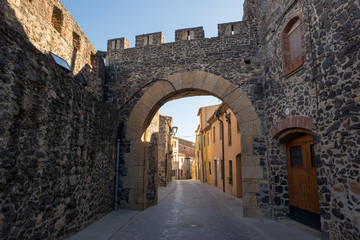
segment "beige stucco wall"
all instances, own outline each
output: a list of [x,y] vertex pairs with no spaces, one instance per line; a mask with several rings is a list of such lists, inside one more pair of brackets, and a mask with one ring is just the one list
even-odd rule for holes
[[[231,146],[228,140],[229,136],[228,129],[228,124],[223,113],[220,117],[224,124],[224,137],[225,167],[225,192],[237,197],[242,197],[241,190],[242,181],[241,176],[241,171],[237,171],[237,169],[242,169],[237,167],[238,162],[237,161],[236,156],[241,153],[241,141],[240,130],[241,129],[237,130],[237,121],[236,117],[230,108],[227,108],[226,111],[230,117],[231,121]],[[217,120],[211,124],[211,132],[213,136],[215,127],[215,141],[211,141],[212,149],[212,164],[214,164],[216,159],[217,169],[217,187],[221,189],[223,188],[223,185],[221,177],[221,170],[222,148],[222,144],[220,126],[220,122],[221,121]],[[232,183],[230,183],[229,178],[230,174],[229,172],[229,168],[230,159],[232,162]],[[213,173],[213,183],[215,183],[214,178],[215,175]],[[212,168],[215,169],[215,167]]]

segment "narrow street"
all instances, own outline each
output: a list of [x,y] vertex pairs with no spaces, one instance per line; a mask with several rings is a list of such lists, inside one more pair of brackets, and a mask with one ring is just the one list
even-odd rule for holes
[[167,188],[159,188],[159,204],[149,208],[142,212],[121,210],[110,214],[88,228],[72,237],[71,240],[90,239],[111,239],[115,240],[126,239],[137,239],[141,240],[158,239],[219,239],[223,240],[228,239],[256,239],[260,240],[267,239],[279,239],[303,240],[320,239],[320,233],[310,230],[305,227],[289,220],[285,221],[286,225],[277,222],[268,218],[246,218],[242,217],[242,203],[240,199],[237,199],[221,192],[221,190],[209,185],[190,180],[174,181]]

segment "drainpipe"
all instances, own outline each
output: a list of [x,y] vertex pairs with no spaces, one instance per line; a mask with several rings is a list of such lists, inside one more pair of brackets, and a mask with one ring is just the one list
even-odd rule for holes
[[118,132],[116,142],[116,160],[115,179],[115,203],[114,210],[117,210],[118,206],[118,195],[119,177],[119,169],[120,151],[120,143],[124,127],[124,123],[121,119],[118,126]]
[[220,113],[219,109],[217,109],[214,114],[217,119],[220,123],[221,127],[221,131],[222,145],[222,160],[221,165],[222,169],[221,170],[222,174],[223,186],[223,192],[225,193],[225,163],[224,165],[225,159],[224,142],[224,129],[223,122],[220,118]]
[[221,168],[222,172],[223,188],[223,192],[225,193],[225,166],[224,161],[225,163],[225,159],[224,142],[224,131],[223,122],[219,117],[218,120],[219,120],[221,124],[222,134],[221,133],[222,137],[222,170]]

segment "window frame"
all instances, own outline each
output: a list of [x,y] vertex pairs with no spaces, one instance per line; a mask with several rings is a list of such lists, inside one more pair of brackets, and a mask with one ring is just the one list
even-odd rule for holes
[[[283,69],[284,75],[285,77],[289,77],[291,76],[300,70],[301,70],[305,61],[305,49],[304,32],[304,28],[301,14],[297,14],[299,15],[294,16],[288,21],[283,30],[282,35],[282,51]],[[297,30],[299,27],[300,35],[301,53],[292,60],[291,59],[291,53],[290,44],[291,46],[289,35],[290,34]],[[299,25],[297,26],[294,25]]]

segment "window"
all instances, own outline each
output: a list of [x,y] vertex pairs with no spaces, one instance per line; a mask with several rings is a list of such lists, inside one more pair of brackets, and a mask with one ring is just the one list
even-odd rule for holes
[[209,159],[209,173],[211,176],[211,161]]
[[206,145],[206,136],[204,134],[204,139],[203,144],[205,148]]
[[237,126],[237,132],[240,132],[240,129],[239,124],[236,120]]
[[283,57],[284,73],[286,77],[294,73],[301,68],[304,62],[304,46],[302,20],[298,17],[296,17],[289,21],[283,32]]
[[222,141],[223,133],[222,134],[223,128],[221,127],[221,123],[219,121],[219,134],[220,132],[219,137],[220,141]]
[[54,5],[53,11],[51,23],[54,28],[60,33],[61,33],[63,21],[63,14],[61,10],[55,6]]
[[233,169],[232,160],[229,160],[229,175],[228,180],[229,184],[232,184],[233,182]]
[[291,166],[302,166],[302,150],[301,146],[293,146],[295,147],[290,147],[290,154]]
[[207,146],[209,146],[210,138],[210,134],[209,133],[211,132],[207,132]]
[[215,143],[215,127],[213,127],[213,143]]

